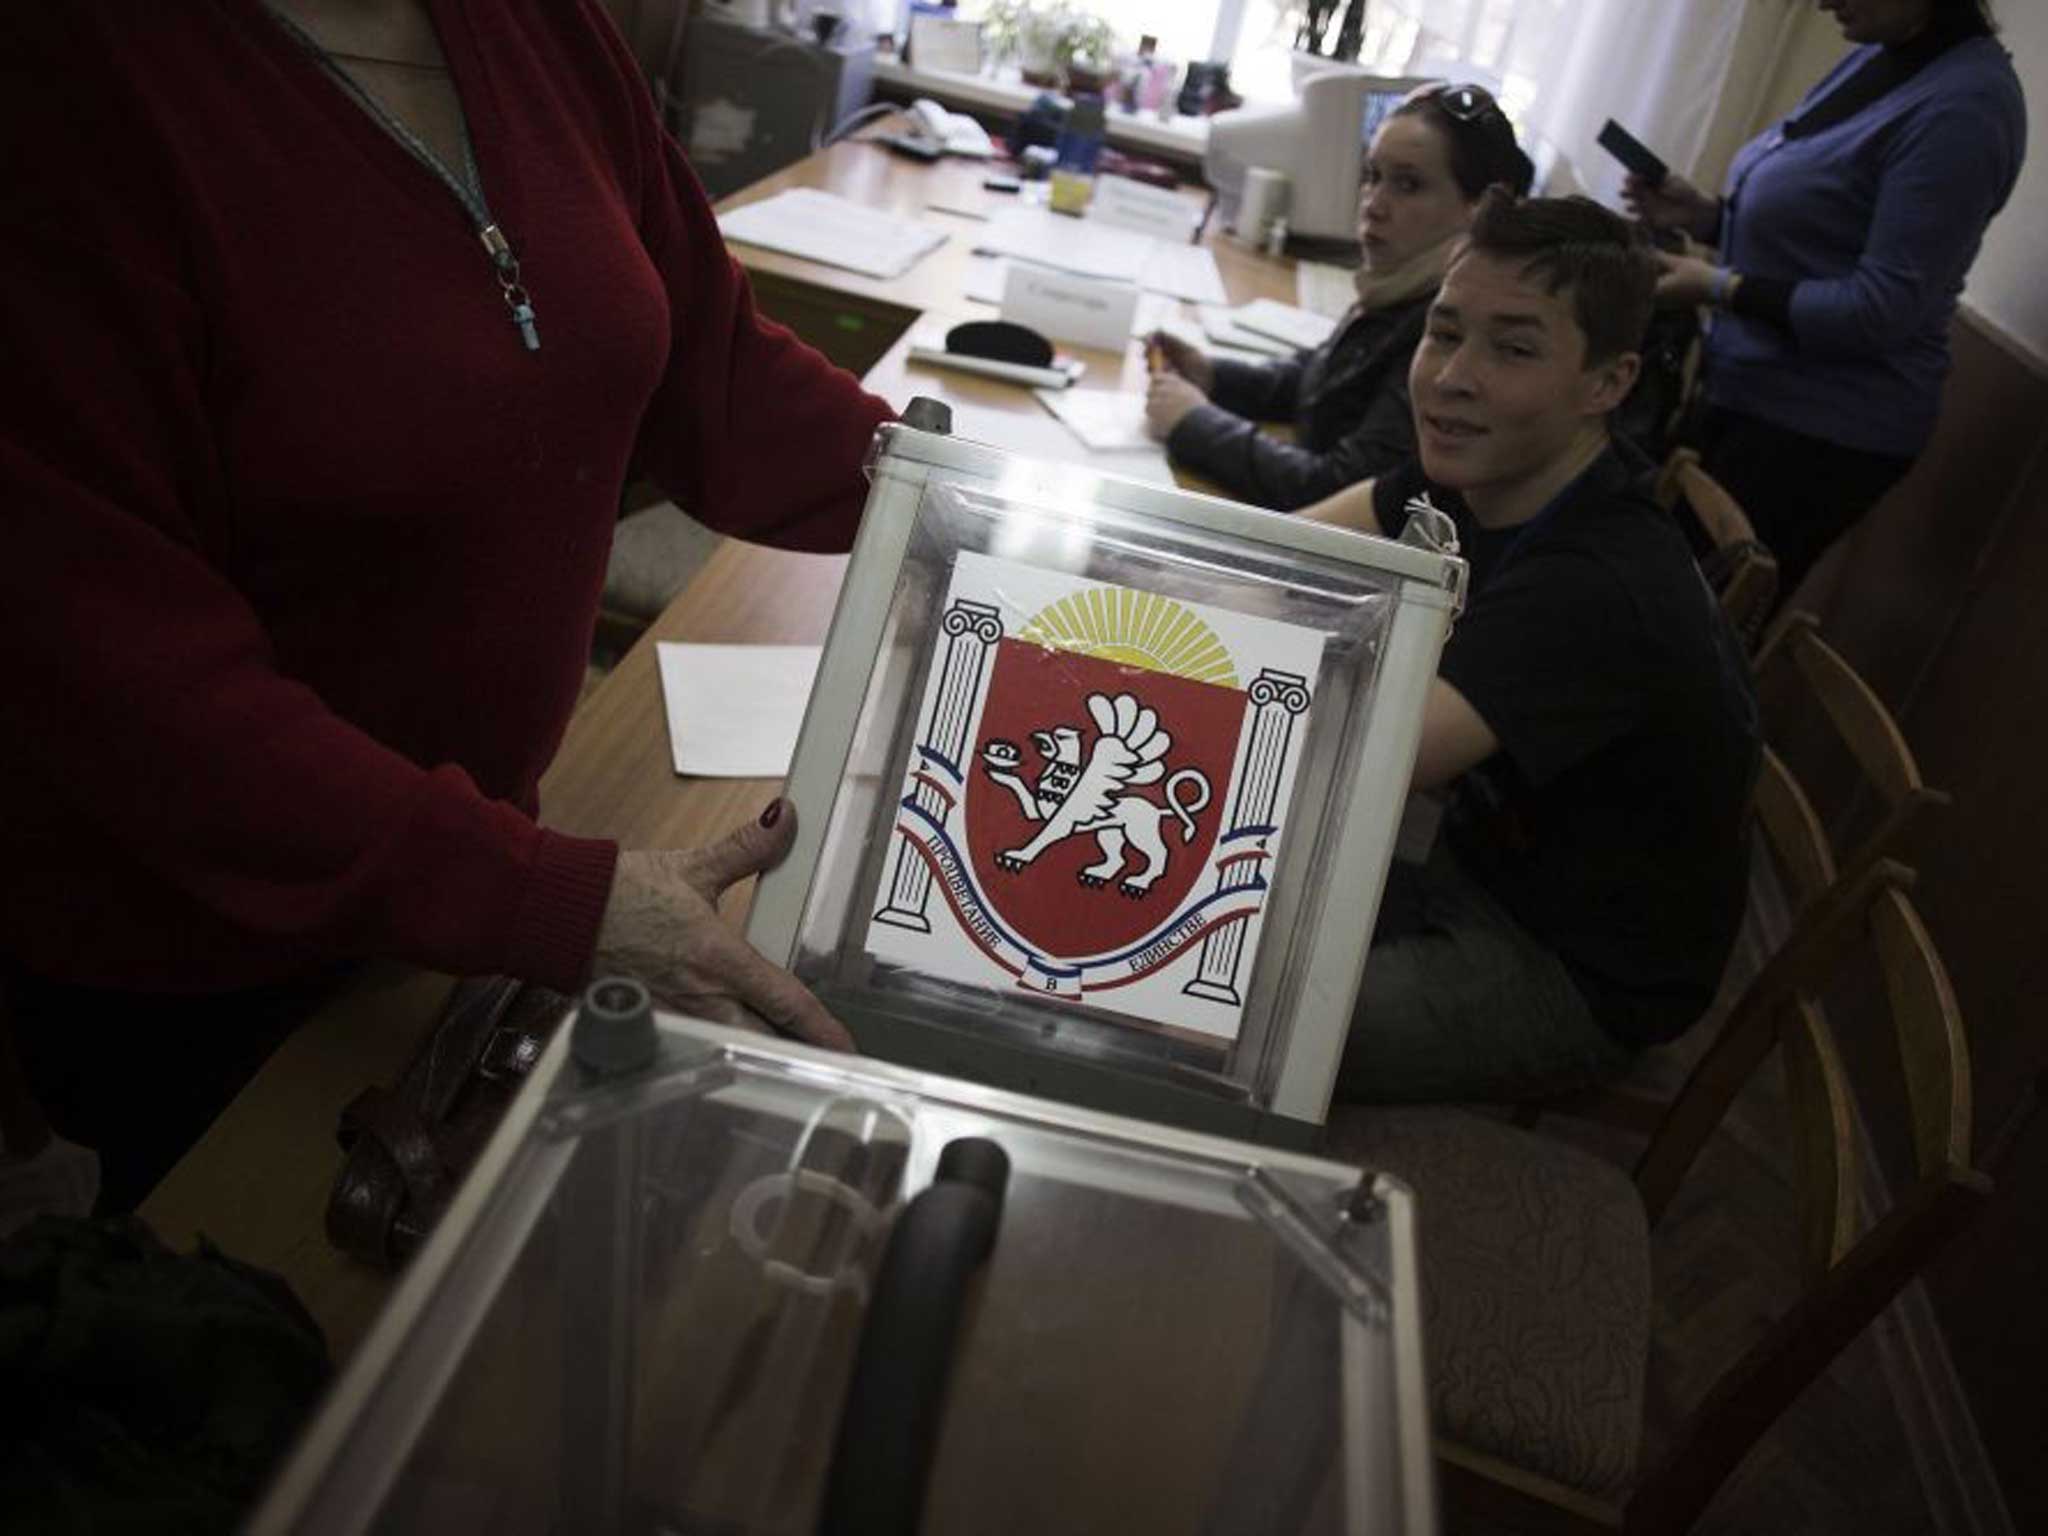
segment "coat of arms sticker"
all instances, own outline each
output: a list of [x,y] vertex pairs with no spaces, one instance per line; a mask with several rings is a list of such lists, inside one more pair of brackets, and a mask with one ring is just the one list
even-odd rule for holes
[[1312,706],[1325,637],[1314,630],[964,552],[949,586],[866,945],[876,958],[944,978],[1089,1003],[1139,1025],[1234,1040]]

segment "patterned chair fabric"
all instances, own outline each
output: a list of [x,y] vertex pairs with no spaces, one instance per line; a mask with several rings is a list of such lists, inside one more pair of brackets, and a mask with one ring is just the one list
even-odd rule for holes
[[603,605],[608,610],[651,623],[699,570],[718,542],[719,536],[668,502],[659,502],[628,515],[617,525],[605,579]]
[[1334,1109],[1324,1150],[1327,1156],[1393,1174],[1416,1190],[1425,1347],[1435,1428],[1451,1440],[1596,1495],[1618,1494],[1634,1480],[1641,1443],[1651,1298],[1647,1221],[1633,1186],[1622,1171],[1584,1152],[1457,1109]]

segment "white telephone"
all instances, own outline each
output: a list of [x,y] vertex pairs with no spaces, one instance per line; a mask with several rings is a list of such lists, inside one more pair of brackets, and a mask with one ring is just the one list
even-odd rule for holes
[[912,134],[950,154],[970,158],[985,159],[994,156],[994,147],[987,133],[977,121],[968,115],[949,112],[935,101],[925,97],[914,102],[907,112]]

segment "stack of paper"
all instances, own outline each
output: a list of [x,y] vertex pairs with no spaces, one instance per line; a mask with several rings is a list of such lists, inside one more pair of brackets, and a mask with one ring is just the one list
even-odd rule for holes
[[1311,349],[1323,343],[1336,327],[1335,318],[1263,298],[1243,306],[1233,313],[1232,318],[1238,328],[1263,336],[1271,337],[1297,349]]
[[1298,349],[1278,339],[1245,329],[1238,325],[1235,311],[1224,306],[1204,305],[1199,308],[1198,313],[1204,333],[1211,342],[1241,351],[1267,357],[1292,357]]
[[875,211],[831,194],[799,187],[719,216],[719,225],[726,240],[751,244],[881,278],[897,277],[947,238],[945,233],[920,223]]

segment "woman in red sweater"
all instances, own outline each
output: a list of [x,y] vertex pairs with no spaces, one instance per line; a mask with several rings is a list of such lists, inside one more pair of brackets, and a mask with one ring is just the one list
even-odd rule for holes
[[784,548],[847,549],[864,496],[860,459],[887,406],[756,310],[698,186],[658,122],[636,68],[593,0],[73,0],[0,15],[0,479],[0,623],[9,675],[0,777],[0,955],[31,1081],[62,1130],[107,1154],[109,1205],[138,1198],[339,967],[378,955],[456,973],[502,972],[573,990],[599,965],[632,969],[698,1012],[744,1006],[804,1038],[844,1045],[844,1031],[797,985],[717,923],[715,890],[781,857],[795,818],[782,801],[728,842],[694,854],[633,852],[543,828],[536,790],[579,691],[622,485],[646,474],[712,527]]

